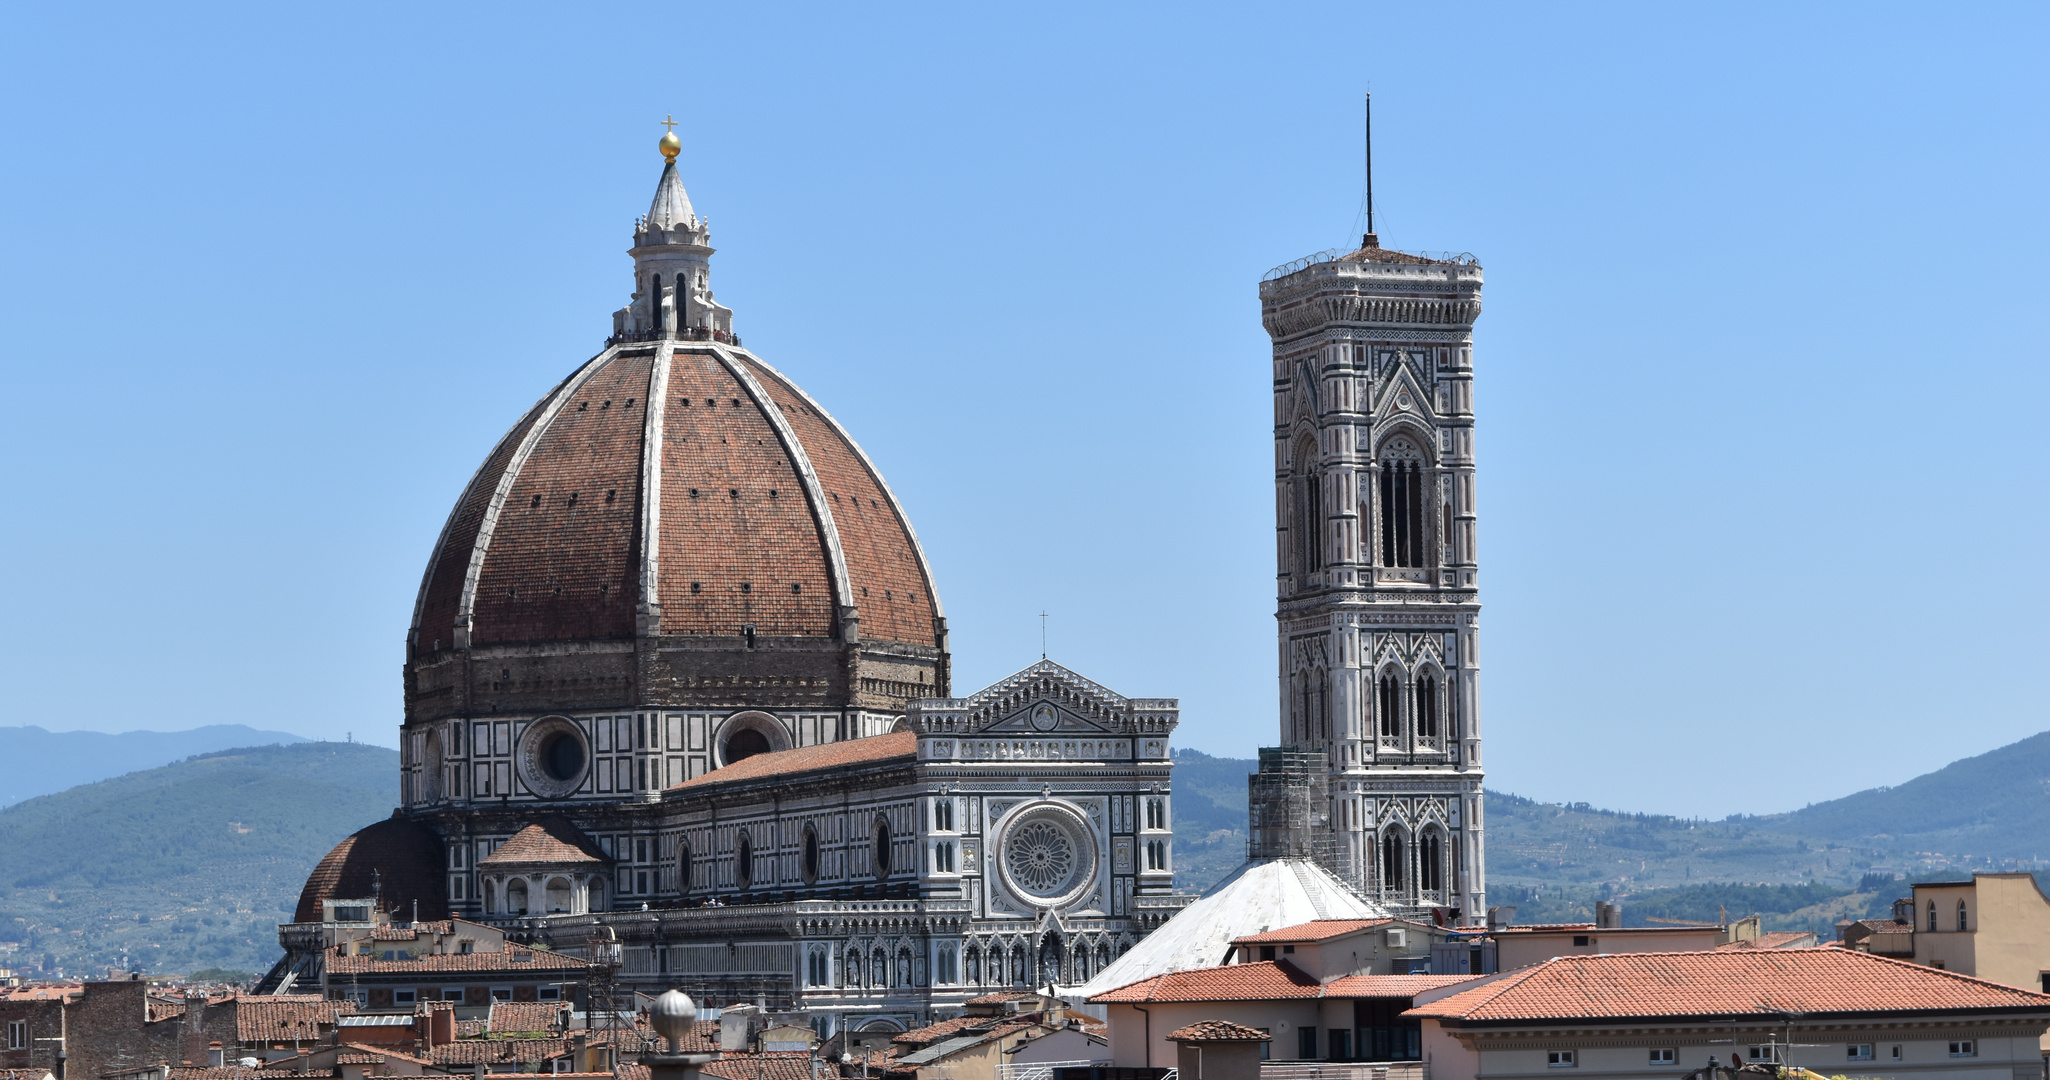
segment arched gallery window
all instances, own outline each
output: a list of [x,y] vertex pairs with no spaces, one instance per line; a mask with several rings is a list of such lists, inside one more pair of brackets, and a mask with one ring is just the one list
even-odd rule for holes
[[1382,844],[1382,883],[1385,890],[1398,891],[1404,887],[1404,846],[1401,836],[1391,832],[1383,837]]
[[1376,684],[1376,705],[1379,716],[1379,729],[1381,737],[1387,739],[1399,738],[1401,734],[1401,719],[1400,714],[1401,698],[1399,681],[1391,671],[1381,675]]
[[1428,892],[1435,892],[1443,888],[1442,871],[1442,854],[1441,841],[1437,833],[1426,833],[1421,842],[1419,872],[1421,889]]
[[1424,554],[1425,522],[1425,475],[1421,453],[1406,439],[1396,438],[1382,447],[1379,490],[1381,565],[1391,567],[1421,567],[1426,565]]
[[1419,676],[1416,685],[1416,732],[1420,739],[1437,739],[1439,728],[1438,684],[1434,676],[1428,673]]

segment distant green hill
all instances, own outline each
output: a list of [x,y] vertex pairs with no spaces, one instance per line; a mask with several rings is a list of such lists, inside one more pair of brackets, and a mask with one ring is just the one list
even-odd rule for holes
[[28,973],[62,968],[68,974],[95,974],[125,966],[153,972],[184,972],[207,967],[263,971],[277,956],[276,924],[290,918],[300,888],[314,863],[345,835],[389,815],[395,802],[398,756],[393,750],[364,744],[306,743],[215,752],[28,800],[0,811],[0,948],[16,943],[0,962]]
[[[1720,914],[1765,916],[1769,928],[1813,929],[1827,937],[1836,919],[1881,914],[1906,887],[1897,877],[1952,879],[1979,869],[2045,870],[2050,842],[2050,732],[1949,765],[1896,787],[1877,788],[1784,814],[1708,821],[1598,809],[1586,803],[1551,804],[1491,790],[1485,800],[1490,901],[1518,906],[1519,921],[1591,920],[1596,899],[1621,899],[1626,923],[1643,926],[1651,918],[1712,920]],[[1185,751],[1175,755],[1178,881],[1187,888],[1206,888],[1242,859],[1245,836],[1245,777],[1258,763]]]
[[283,732],[261,730],[238,724],[220,724],[173,732],[135,731],[116,733],[85,731],[52,732],[37,726],[0,727],[0,746],[5,746],[16,761],[35,761],[35,768],[0,771],[0,807],[141,769],[153,768],[195,755],[240,747],[306,742],[303,737]]
[[2050,731],[1980,755],[1963,759],[1895,787],[1872,789],[1786,814],[1756,819],[1760,825],[1872,849],[1929,852],[2035,862],[2050,856]]

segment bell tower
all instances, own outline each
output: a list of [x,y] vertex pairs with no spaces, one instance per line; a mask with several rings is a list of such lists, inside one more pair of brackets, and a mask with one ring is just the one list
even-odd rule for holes
[[1474,480],[1472,328],[1480,310],[1482,270],[1470,256],[1427,257],[1384,249],[1370,232],[1356,252],[1329,251],[1278,267],[1260,283],[1263,321],[1273,343],[1280,747],[1323,754],[1327,762],[1331,868],[1370,898],[1394,910],[1456,909],[1467,920],[1485,917],[1477,642],[1478,616]]

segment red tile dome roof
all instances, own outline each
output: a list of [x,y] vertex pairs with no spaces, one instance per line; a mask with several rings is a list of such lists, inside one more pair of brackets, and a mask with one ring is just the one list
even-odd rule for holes
[[[945,631],[929,567],[906,515],[878,471],[843,428],[790,380],[744,349],[706,341],[617,345],[584,365],[530,409],[493,449],[459,499],[437,543],[420,587],[409,645],[409,671],[468,650],[650,638],[721,638],[691,648],[752,648],[759,638],[811,645],[889,643],[922,658],[931,686],[924,692],[893,691],[903,699],[945,691]],[[620,704],[620,686],[593,686],[582,698],[552,700],[561,709]],[[915,672],[879,677],[920,682]]]
[[420,920],[438,920],[448,918],[442,869],[444,857],[442,842],[430,829],[412,820],[392,817],[367,827],[345,838],[320,860],[303,886],[294,917],[294,922],[319,922],[323,919],[322,901],[379,897],[387,908],[412,919],[416,900]]

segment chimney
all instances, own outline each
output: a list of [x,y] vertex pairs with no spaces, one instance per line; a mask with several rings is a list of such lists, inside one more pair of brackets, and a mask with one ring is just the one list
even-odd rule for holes
[[1513,905],[1489,907],[1487,916],[1489,929],[1500,929],[1513,926],[1518,908]]

